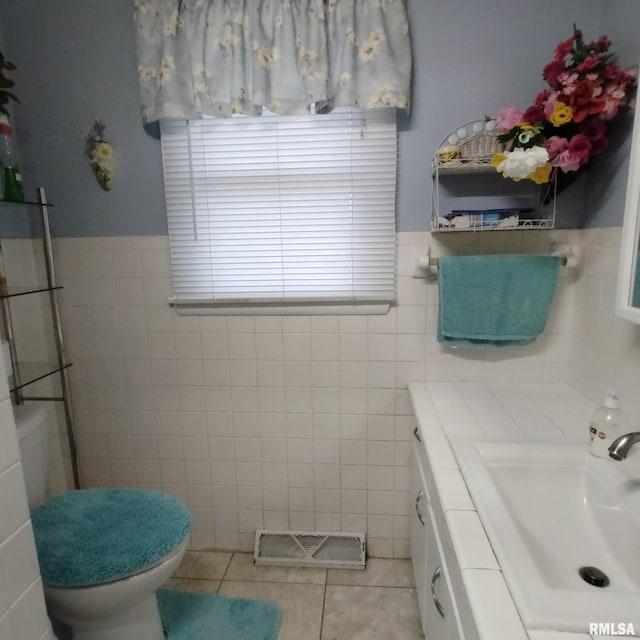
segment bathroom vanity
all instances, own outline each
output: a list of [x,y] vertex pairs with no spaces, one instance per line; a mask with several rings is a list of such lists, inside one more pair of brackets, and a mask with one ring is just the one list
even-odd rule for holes
[[443,508],[438,493],[431,467],[427,458],[427,449],[422,440],[421,429],[417,426],[414,431],[411,478],[411,494],[414,501],[414,512],[410,517],[410,546],[418,603],[423,630],[426,638],[453,640],[476,640],[477,636],[465,590],[462,585],[460,567],[454,551]]
[[[410,383],[409,389],[417,424],[413,435],[411,549],[419,606],[425,637],[431,640],[590,640],[589,622],[634,623],[636,634],[640,634],[636,603],[640,597],[640,577],[635,579],[634,568],[617,564],[613,554],[595,552],[600,530],[579,534],[582,501],[573,515],[566,506],[575,501],[571,491],[585,492],[584,504],[594,509],[611,507],[610,500],[619,500],[621,508],[602,513],[606,518],[630,515],[634,522],[640,522],[640,498],[629,479],[640,477],[640,451],[623,463],[592,458],[587,452],[587,424],[594,405],[568,386],[553,384]],[[584,556],[611,569],[611,585],[608,592],[581,582],[573,566]],[[486,470],[490,465],[513,474],[504,476],[517,501],[520,488],[526,492],[526,508],[517,513],[517,502],[511,502],[513,513],[505,512],[509,491],[495,492]]]

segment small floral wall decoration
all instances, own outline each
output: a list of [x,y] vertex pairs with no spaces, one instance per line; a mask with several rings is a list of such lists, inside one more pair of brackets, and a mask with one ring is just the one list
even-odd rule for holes
[[111,144],[107,141],[104,134],[106,127],[105,123],[100,119],[96,118],[83,136],[86,142],[86,148],[85,153],[94,172],[97,180],[101,187],[105,190],[111,190],[114,184],[117,170],[117,160],[115,150]]
[[549,182],[554,175],[575,174],[601,154],[608,144],[607,129],[619,113],[633,106],[637,82],[637,68],[624,69],[613,62],[614,55],[609,50],[612,42],[604,35],[589,43],[585,42],[581,30],[574,27],[573,35],[556,46],[554,59],[543,68],[543,76],[550,87],[540,92],[532,105],[524,113],[514,106],[503,107],[498,116],[496,129],[500,141],[506,145],[506,150],[493,156],[493,164],[499,173],[512,180],[529,179],[540,184]]

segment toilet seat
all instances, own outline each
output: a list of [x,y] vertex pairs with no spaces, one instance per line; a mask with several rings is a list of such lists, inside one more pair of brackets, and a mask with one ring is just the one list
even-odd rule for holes
[[155,491],[136,489],[89,489],[69,492],[53,498],[32,513],[32,521],[43,584],[47,587],[68,588],[94,586],[120,580],[146,570],[160,563],[177,548],[189,533],[191,522],[190,512],[182,502],[171,496]]

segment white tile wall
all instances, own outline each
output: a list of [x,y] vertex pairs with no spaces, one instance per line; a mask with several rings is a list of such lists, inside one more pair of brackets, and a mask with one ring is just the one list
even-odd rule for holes
[[[638,426],[640,406],[634,402],[640,347],[640,329],[613,314],[620,228],[569,232],[467,234],[430,238],[430,234],[399,234],[399,304],[388,317],[331,317],[179,318],[165,306],[169,284],[166,238],[62,239],[57,242],[58,269],[64,281],[64,320],[73,360],[73,391],[81,437],[82,466],[87,485],[134,485],[161,488],[185,499],[194,513],[193,547],[250,547],[254,527],[368,530],[373,555],[407,555],[408,442],[413,423],[404,388],[408,380],[475,381],[569,381],[595,402],[607,386],[618,386],[631,424]],[[531,348],[507,353],[453,354],[438,348],[434,337],[437,314],[437,285],[412,278],[412,246],[422,250],[432,241],[435,253],[492,251],[546,251],[550,241],[574,241],[582,246],[581,267],[576,274],[563,273],[546,334]],[[0,406],[0,628],[2,640],[34,640],[50,638],[29,522],[12,415],[4,386]],[[520,405],[533,402],[556,422],[567,408],[541,398],[519,398]],[[471,386],[467,395],[479,425],[486,430],[481,416],[494,412],[484,397],[474,398]],[[3,241],[3,251],[24,268],[24,241]],[[40,326],[27,322],[34,310],[26,308],[18,323],[37,333]],[[511,407],[504,405],[506,421]]]
[[[0,398],[0,515],[0,601],[0,639],[5,640],[44,640],[50,638],[50,633],[29,514],[15,426],[7,388],[4,384]],[[0,378],[5,378],[4,365],[0,359]]]
[[601,404],[607,388],[612,387],[618,390],[630,430],[640,430],[640,403],[637,392],[640,375],[640,327],[616,316],[614,312],[621,236],[622,228],[617,227],[585,230],[581,234],[582,258],[581,277],[577,280],[575,299],[576,312],[570,352],[569,382],[597,404]]
[[171,492],[185,500],[194,513],[192,546],[252,549],[254,528],[367,530],[372,556],[408,556],[408,512],[409,440],[414,423],[405,384],[412,380],[468,380],[529,381],[566,379],[572,294],[566,274],[561,278],[547,333],[532,347],[502,352],[448,352],[436,345],[437,283],[412,278],[414,253],[434,244],[434,254],[537,251],[547,252],[551,241],[569,241],[572,232],[561,231],[525,233],[514,231],[485,234],[458,234],[400,233],[398,239],[398,304],[385,316],[331,316],[179,317],[167,305],[170,284],[167,237],[63,238],[56,241],[57,270],[63,284],[63,316],[69,353],[74,363],[71,374],[83,479],[86,486],[146,486]]

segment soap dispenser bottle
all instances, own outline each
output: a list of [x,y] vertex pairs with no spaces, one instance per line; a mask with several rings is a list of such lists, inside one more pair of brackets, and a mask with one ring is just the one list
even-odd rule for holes
[[608,389],[604,403],[595,411],[590,420],[589,430],[590,432],[590,452],[597,457],[609,458],[608,448],[615,439],[624,433],[622,413],[616,391],[612,389]]

